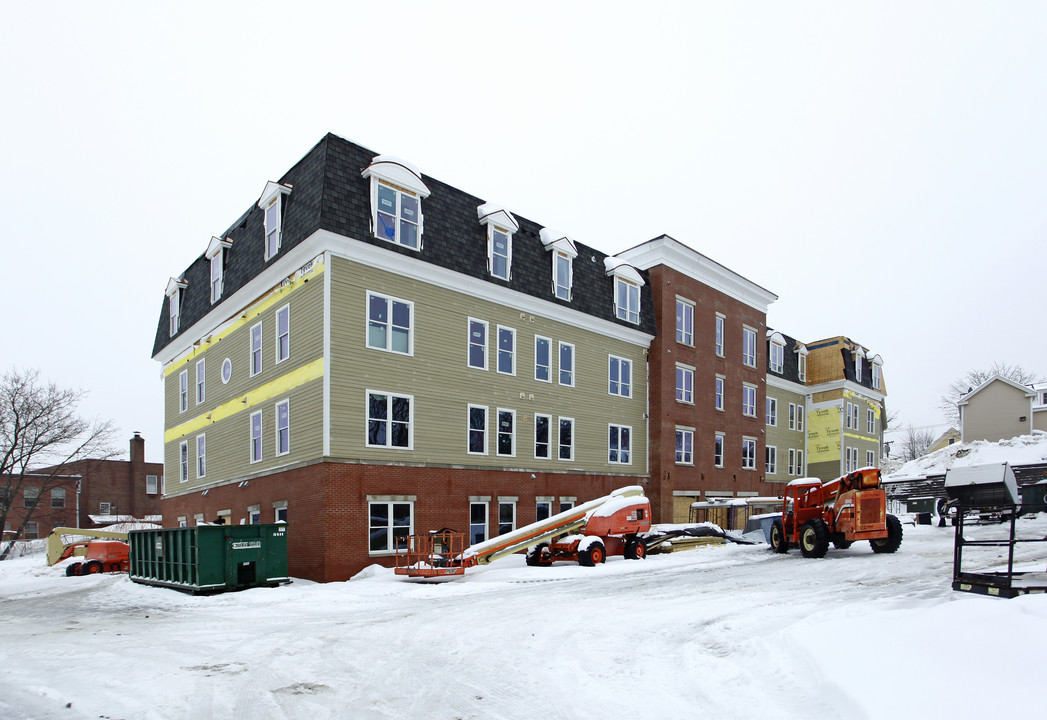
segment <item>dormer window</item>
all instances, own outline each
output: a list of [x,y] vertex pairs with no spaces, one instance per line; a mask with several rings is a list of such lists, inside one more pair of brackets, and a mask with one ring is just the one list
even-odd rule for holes
[[807,356],[809,352],[805,345],[798,343],[795,351],[797,355],[798,369],[798,379],[802,382],[806,382],[807,376]]
[[777,331],[769,334],[769,370],[781,375],[784,371],[784,352],[785,340],[783,335]]
[[564,234],[549,228],[543,228],[540,232],[540,238],[546,250],[551,251],[552,259],[553,292],[554,296],[562,300],[571,301],[573,289],[573,260],[578,254],[575,244],[569,237]]
[[511,213],[500,207],[491,203],[485,203],[477,208],[478,216],[480,223],[487,226],[488,272],[494,277],[508,281],[511,277],[512,251],[512,234],[519,229],[519,225]]
[[222,298],[224,278],[224,251],[231,246],[231,242],[213,236],[204,255],[210,262],[210,301],[212,305]]
[[613,257],[606,257],[605,262],[606,275],[614,277],[614,294],[615,314],[618,319],[633,323],[639,324],[640,302],[640,288],[644,283],[642,276],[635,268]]
[[876,390],[881,390],[882,382],[882,359],[879,355],[875,355],[870,361],[872,377],[872,387]]
[[262,195],[257,204],[257,206],[264,211],[263,221],[265,236],[264,260],[268,261],[277,255],[281,247],[282,241],[283,197],[291,192],[290,186],[270,181],[266,185]]
[[423,230],[423,219],[421,209],[421,200],[429,196],[430,191],[423,181],[420,172],[411,164],[394,157],[382,155],[374,158],[369,166],[362,173],[363,177],[371,179],[372,230],[375,236],[413,250],[420,250]]
[[186,287],[186,283],[182,279],[170,278],[165,294],[168,296],[169,318],[169,336],[173,337],[178,333],[179,328],[181,297],[181,291]]
[[864,351],[860,347],[856,347],[852,351],[854,362],[855,382],[861,383],[862,379]]

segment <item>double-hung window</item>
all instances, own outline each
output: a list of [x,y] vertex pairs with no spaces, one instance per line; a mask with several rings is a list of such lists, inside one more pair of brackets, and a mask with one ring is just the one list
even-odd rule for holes
[[546,414],[535,414],[534,419],[534,431],[535,435],[534,440],[534,455],[536,459],[550,459],[550,452],[552,417]]
[[714,397],[714,406],[716,410],[724,410],[724,392],[725,378],[721,376],[716,376],[715,380]]
[[743,327],[743,364],[750,367],[756,367],[757,358],[756,343],[756,331],[748,327]]
[[777,426],[777,402],[776,398],[766,397],[766,424],[769,426]]
[[609,429],[608,462],[612,464],[630,464],[631,446],[631,427],[622,425],[610,424]]
[[471,545],[487,540],[488,516],[488,502],[480,501],[474,501],[470,503],[470,523],[469,538]]
[[872,388],[880,391],[882,379],[882,373],[880,365],[876,360],[879,356],[876,356],[872,363]]
[[231,247],[231,242],[217,237],[212,237],[205,252],[205,257],[209,262],[210,284],[210,300],[211,304],[218,302],[223,295],[224,277],[224,251]]
[[256,207],[263,211],[264,245],[264,260],[267,262],[276,256],[280,251],[282,239],[283,203],[283,198],[291,192],[291,187],[270,181],[266,185]]
[[724,349],[725,333],[725,316],[717,312],[715,319],[715,352],[718,357],[723,357],[725,353]]
[[406,543],[409,536],[413,534],[413,502],[377,501],[370,501],[369,506],[369,552],[374,553],[392,552]]
[[182,441],[179,446],[179,478],[180,482],[187,482],[189,478],[189,456],[188,441]]
[[51,491],[51,508],[65,508],[65,494],[66,492],[65,488],[53,488]]
[[743,404],[742,408],[744,416],[752,417],[756,417],[757,395],[757,389],[755,385],[743,384]]
[[492,225],[488,225],[489,243],[489,266],[491,275],[504,280],[510,280],[512,252],[512,237],[510,233]]
[[867,410],[867,433],[871,435],[875,433],[875,411],[871,408]]
[[716,433],[714,437],[714,453],[713,458],[715,467],[724,467],[724,454],[725,436],[721,433]]
[[573,277],[572,259],[568,254],[556,251],[553,259],[554,267],[554,282],[555,296],[560,299],[569,301],[571,297]]
[[855,382],[861,383],[862,379],[863,367],[862,356],[856,353],[854,356],[855,374]]
[[419,250],[421,217],[420,212],[420,201],[417,195],[392,186],[383,182],[378,182],[376,191],[377,207],[375,216],[376,226],[375,233],[378,237],[414,250]]
[[756,438],[744,437],[742,444],[742,470],[754,470],[756,467],[756,453],[757,443]]
[[196,362],[196,404],[199,405],[205,402],[205,379],[206,375],[205,370],[205,358],[202,358]]
[[469,318],[468,323],[468,366],[475,369],[487,370],[488,323],[485,321]]
[[549,228],[542,228],[539,234],[540,239],[546,251],[550,252],[552,265],[552,292],[557,299],[568,301],[572,299],[573,275],[573,260],[578,254],[577,248],[573,241],[565,235]]
[[676,342],[684,345],[693,346],[694,342],[693,338],[694,334],[694,303],[680,298],[676,298]]
[[516,375],[516,370],[515,358],[516,334],[515,329],[501,326],[498,326],[497,331],[498,335],[497,362],[497,372],[503,374]]
[[631,361],[614,356],[609,356],[609,394],[628,398],[631,397]]
[[275,447],[277,456],[285,455],[290,452],[289,439],[289,400],[284,400],[276,404],[275,410],[276,416],[276,424]]
[[688,366],[677,364],[675,371],[675,397],[677,402],[693,404],[694,375],[695,369]]
[[560,341],[559,346],[559,384],[566,386],[574,386],[575,382],[574,365],[574,345]]
[[639,323],[640,295],[640,286],[622,277],[616,277],[615,282],[616,287],[615,296],[616,314],[617,318],[633,323]]
[[676,464],[689,465],[693,465],[694,435],[694,430],[691,428],[676,428],[675,433],[675,460]]
[[768,445],[765,449],[766,451],[766,472],[769,474],[777,474],[777,458],[776,447]]
[[280,363],[289,357],[289,304],[280,308],[276,313],[276,363]]
[[196,475],[197,478],[203,478],[206,474],[206,434],[201,434],[196,437],[197,462]]
[[505,500],[499,499],[498,508],[498,534],[502,535],[513,531],[516,526],[516,504],[515,500]]
[[250,334],[251,353],[250,356],[250,375],[253,376],[261,372],[262,368],[263,339],[262,330],[262,323],[258,323],[251,327]]
[[411,449],[413,441],[412,432],[412,414],[413,396],[369,391],[367,392],[368,406],[367,415],[368,425],[366,446],[371,447],[379,447]]
[[801,382],[806,382],[807,372],[807,352],[801,352],[797,354],[798,366],[798,377]]
[[551,371],[551,346],[552,342],[549,338],[535,335],[535,380],[543,382],[552,382]]
[[263,431],[262,412],[258,411],[250,414],[250,462],[255,463],[261,461],[263,449]]
[[367,347],[408,355],[413,354],[413,322],[414,306],[411,302],[371,292],[367,292],[368,322]]
[[875,451],[871,450],[866,450],[866,467],[876,467],[876,455]]
[[179,376],[179,412],[185,412],[188,408],[188,369],[180,371]]
[[769,362],[771,371],[779,374],[783,373],[784,367],[784,346],[773,341],[770,345],[770,355]]
[[474,454],[487,455],[487,414],[488,410],[487,406],[471,405],[468,405],[468,438],[467,453]]
[[515,456],[516,418],[516,414],[514,410],[500,409],[497,410],[497,456],[510,457]]
[[173,279],[169,282],[167,292],[169,316],[169,336],[173,337],[178,333],[179,329],[181,290],[185,284]]
[[562,460],[574,460],[574,420],[571,418],[560,417],[559,422],[558,445],[558,457]]

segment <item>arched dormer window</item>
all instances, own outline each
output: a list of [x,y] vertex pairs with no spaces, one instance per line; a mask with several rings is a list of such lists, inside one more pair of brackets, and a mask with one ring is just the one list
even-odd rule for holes
[[178,333],[179,328],[181,297],[181,292],[187,285],[183,278],[170,278],[165,293],[168,299],[169,313],[169,337],[173,337]]
[[645,283],[639,272],[632,266],[613,257],[606,257],[605,262],[606,275],[614,277],[614,294],[615,316],[619,319],[638,324],[640,311],[640,289]]
[[806,382],[807,378],[807,357],[809,353],[807,347],[803,344],[798,342],[794,350],[797,355],[798,379],[802,382]]
[[479,222],[487,227],[488,272],[494,277],[508,281],[511,277],[512,253],[512,235],[519,230],[519,225],[513,215],[500,206],[490,203],[485,203],[477,208]]
[[769,343],[768,352],[768,365],[770,371],[779,374],[784,374],[784,350],[786,342],[784,337],[780,332],[774,331],[768,331],[768,339]]
[[213,236],[208,245],[205,255],[209,262],[210,268],[210,301],[213,305],[222,297],[224,278],[224,251],[231,247],[231,242],[227,240]]
[[852,350],[852,354],[854,365],[855,382],[861,383],[863,371],[863,360],[865,356],[865,350],[860,346],[855,346]]
[[264,211],[263,222],[265,234],[264,258],[267,262],[278,254],[282,243],[282,229],[284,197],[291,192],[291,186],[268,181],[256,206]]
[[421,200],[429,196],[430,191],[422,179],[420,171],[413,165],[394,156],[380,155],[374,158],[369,166],[363,170],[362,175],[371,181],[372,233],[377,237],[413,250],[420,250],[422,245],[423,219]]
[[883,361],[880,355],[876,353],[869,361],[871,367],[872,377],[872,387],[876,390],[881,390],[882,386],[882,369]]
[[549,228],[542,228],[540,232],[540,239],[547,251],[551,252],[552,258],[553,293],[555,297],[567,301],[571,300],[573,289],[573,260],[578,254],[575,244],[569,237],[564,234]]

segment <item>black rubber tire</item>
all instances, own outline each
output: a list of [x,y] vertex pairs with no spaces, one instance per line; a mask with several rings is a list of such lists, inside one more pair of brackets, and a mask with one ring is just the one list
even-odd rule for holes
[[81,574],[82,564],[83,563],[78,562],[72,563],[66,566],[65,573],[67,577],[74,576],[78,576]]
[[783,524],[781,520],[775,520],[772,524],[770,536],[770,542],[773,552],[782,554],[787,553],[789,548],[788,541],[785,535]]
[[548,543],[541,543],[528,550],[525,556],[525,561],[526,565],[534,567],[549,567],[553,562],[548,558],[548,554],[545,552],[548,546]]
[[847,549],[851,547],[853,543],[853,541],[841,539],[834,539],[832,542],[834,548],[841,550]]
[[901,544],[903,536],[903,531],[901,523],[896,516],[889,514],[886,517],[886,524],[888,535],[886,538],[870,540],[870,545],[874,553],[893,553],[897,551]]
[[624,556],[626,559],[637,560],[645,559],[647,554],[646,550],[646,546],[640,538],[633,538],[626,542],[624,552]]
[[99,574],[103,572],[103,567],[101,562],[96,560],[87,562],[82,569],[82,574],[88,575],[93,574]]
[[602,542],[597,541],[592,543],[587,549],[579,553],[579,564],[588,567],[592,567],[605,561],[606,557],[606,553],[605,548]]
[[825,522],[819,518],[813,518],[802,525],[800,536],[800,549],[805,558],[820,558],[826,555],[829,544],[829,533]]

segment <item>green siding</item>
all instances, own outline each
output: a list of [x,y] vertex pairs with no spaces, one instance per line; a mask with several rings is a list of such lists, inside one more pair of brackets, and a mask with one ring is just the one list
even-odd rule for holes
[[775,426],[766,425],[766,445],[777,447],[777,472],[773,474],[768,473],[765,478],[771,482],[786,482],[799,476],[796,474],[790,475],[788,471],[789,449],[805,451],[805,431],[789,430],[789,404],[799,405],[806,421],[805,399],[804,395],[767,384],[767,396],[777,399],[777,422]]
[[[606,472],[646,474],[646,361],[642,347],[508,307],[337,258],[331,264],[331,450],[333,457],[396,462],[451,464],[479,467]],[[413,451],[366,447],[366,390],[413,395]],[[414,355],[409,356],[366,347],[368,290],[414,303]],[[573,462],[533,458],[534,413],[571,417],[575,419],[575,458]],[[467,405],[488,405],[488,456],[467,454]],[[510,458],[494,455],[494,417],[497,408],[516,410],[516,457]],[[484,320],[489,326],[487,371],[467,367],[468,317]],[[609,422],[632,426],[632,461],[629,466],[607,462]],[[608,353],[632,361],[632,398],[621,398],[608,394]],[[495,372],[497,325],[516,329],[516,373],[513,377]],[[549,337],[553,344],[553,384],[534,380],[534,335]],[[556,384],[556,346],[560,341],[575,344],[576,387]]]

